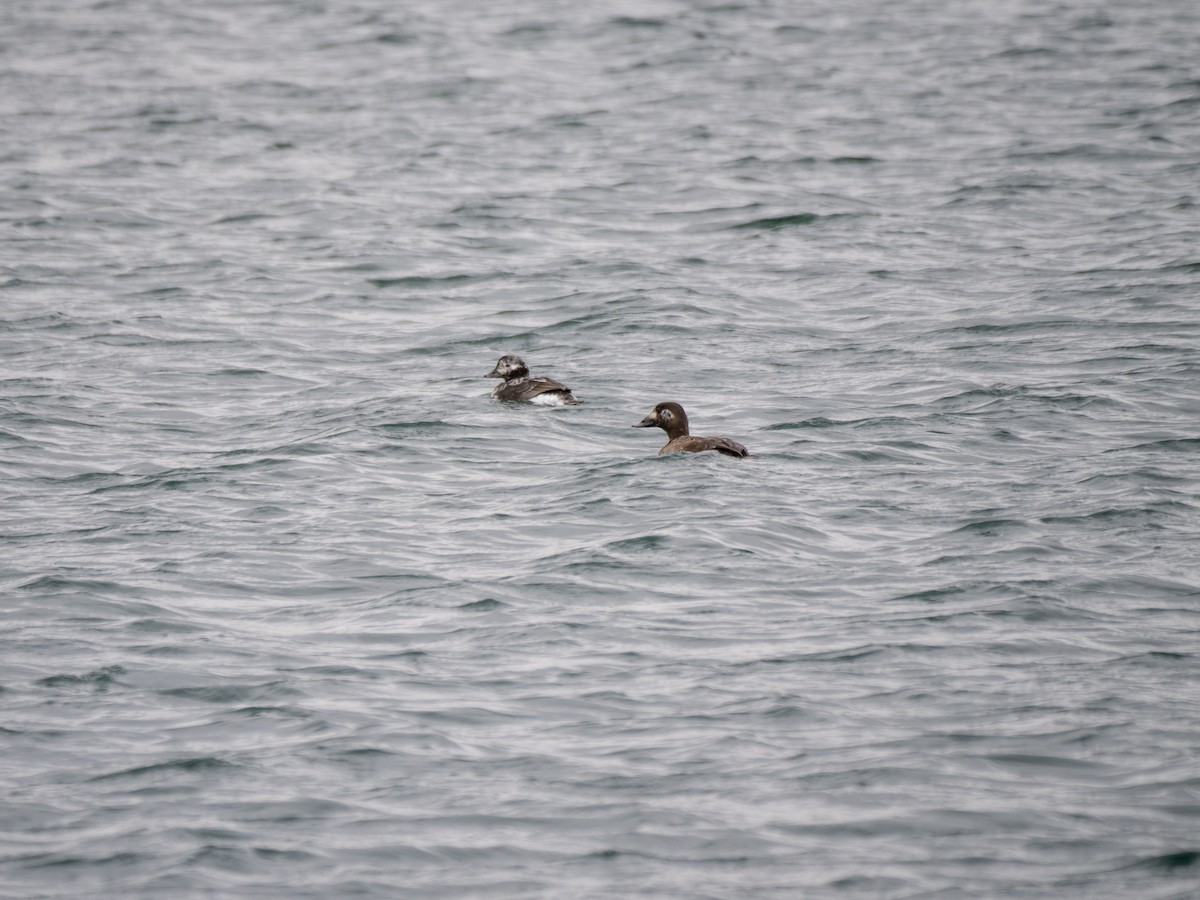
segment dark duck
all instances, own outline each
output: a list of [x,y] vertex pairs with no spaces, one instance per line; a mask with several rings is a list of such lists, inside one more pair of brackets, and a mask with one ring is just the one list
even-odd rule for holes
[[747,449],[741,444],[728,438],[717,436],[711,437],[690,435],[688,418],[684,410],[677,402],[663,402],[656,405],[649,415],[632,427],[661,427],[666,433],[669,441],[659,450],[659,455],[681,452],[697,453],[712,450],[727,456],[740,458],[749,456]]
[[527,365],[517,356],[509,354],[501,357],[488,376],[504,379],[492,390],[492,397],[502,401],[527,402],[539,405],[555,406],[578,405],[582,402],[574,397],[570,388],[553,379],[545,377],[530,377]]

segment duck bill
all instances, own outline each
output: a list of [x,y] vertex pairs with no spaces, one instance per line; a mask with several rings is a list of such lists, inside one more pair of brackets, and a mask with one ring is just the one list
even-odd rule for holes
[[653,415],[648,415],[642,419],[642,420],[631,427],[639,428],[644,427],[654,427],[658,425],[658,422]]
[[499,367],[494,367],[485,377],[491,377],[502,378],[503,376],[497,369]]

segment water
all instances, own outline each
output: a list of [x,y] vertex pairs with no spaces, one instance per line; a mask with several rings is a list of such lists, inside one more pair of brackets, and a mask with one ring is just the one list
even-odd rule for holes
[[[1193,898],[1200,889],[1200,696],[1197,692],[1200,399],[1198,13],[1194,3],[663,2],[107,2],[10,0],[0,18],[0,597],[0,895],[7,898],[168,897]],[[496,404],[484,375],[505,351],[571,386],[585,404],[560,410]],[[743,441],[754,457],[656,456],[662,432],[630,428],[660,399],[682,402],[697,432]]]

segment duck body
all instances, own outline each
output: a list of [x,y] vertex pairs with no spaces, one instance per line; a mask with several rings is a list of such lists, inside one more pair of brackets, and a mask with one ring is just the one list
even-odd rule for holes
[[528,402],[536,405],[557,406],[579,405],[581,402],[573,396],[570,388],[560,382],[547,377],[531,377],[525,363],[517,356],[509,354],[501,357],[487,377],[497,377],[503,379],[492,391],[492,396],[499,400],[509,402]]
[[687,414],[679,404],[672,402],[664,402],[656,405],[653,411],[632,427],[660,427],[666,432],[669,441],[660,449],[658,456],[679,452],[689,452],[693,453],[713,451],[736,458],[743,458],[750,455],[747,449],[741,444],[729,438],[720,436],[690,436]]

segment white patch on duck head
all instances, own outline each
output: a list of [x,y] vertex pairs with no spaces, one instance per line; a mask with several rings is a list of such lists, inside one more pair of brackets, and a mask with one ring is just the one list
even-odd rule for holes
[[499,359],[493,370],[488,374],[492,377],[500,377],[508,380],[516,376],[523,374],[527,374],[528,370],[524,362],[517,356],[510,354],[506,354]]

